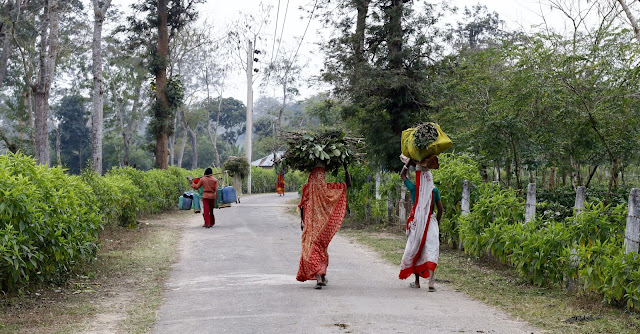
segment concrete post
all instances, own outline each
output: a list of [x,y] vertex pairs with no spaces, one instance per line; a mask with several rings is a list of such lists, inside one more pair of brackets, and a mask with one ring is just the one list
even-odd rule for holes
[[634,253],[638,253],[639,249],[640,231],[640,188],[633,188],[630,193],[628,204],[628,211],[627,222],[625,232],[625,254]]
[[461,204],[461,215],[465,215],[470,213],[470,184],[469,180],[464,180],[463,182],[463,186]]
[[536,204],[536,184],[534,183],[530,183],[528,184],[526,204],[525,223],[529,222],[535,218]]
[[575,213],[576,218],[578,216],[577,215],[583,211],[585,207],[584,204],[586,196],[586,187],[582,186],[580,186],[576,188],[576,195],[574,207]]
[[381,184],[381,176],[380,172],[377,172],[375,178],[375,198],[378,200],[382,199],[381,198],[380,188]]
[[406,197],[407,190],[405,186],[402,186],[401,189],[400,194],[399,215],[399,219],[401,223],[406,222],[407,217],[405,201]]

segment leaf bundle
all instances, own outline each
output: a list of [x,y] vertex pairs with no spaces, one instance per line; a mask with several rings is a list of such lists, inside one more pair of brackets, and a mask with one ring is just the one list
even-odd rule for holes
[[359,159],[360,154],[358,151],[364,142],[361,138],[346,137],[344,132],[337,130],[322,131],[324,132],[315,133],[307,131],[285,132],[279,136],[288,142],[288,148],[283,155],[282,164],[296,170],[309,171],[313,170],[318,164],[322,163],[326,165],[325,170],[330,171],[334,171],[343,166],[351,164],[354,161]]
[[431,123],[424,123],[416,126],[416,130],[414,133],[414,144],[417,148],[421,149],[425,149],[431,144],[437,140],[438,136],[438,132],[436,127]]

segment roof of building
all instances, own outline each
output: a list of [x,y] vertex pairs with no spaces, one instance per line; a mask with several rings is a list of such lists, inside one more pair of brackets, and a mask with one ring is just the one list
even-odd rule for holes
[[[251,165],[266,168],[273,167],[274,163],[274,154],[272,153],[260,159],[251,162]],[[279,151],[277,152],[276,153],[276,157],[277,159],[281,158],[284,153],[284,151]]]

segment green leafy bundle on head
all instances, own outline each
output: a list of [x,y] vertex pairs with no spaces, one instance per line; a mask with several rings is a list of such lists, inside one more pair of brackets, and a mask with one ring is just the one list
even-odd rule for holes
[[359,158],[360,154],[357,150],[363,145],[363,139],[347,137],[344,132],[337,130],[328,130],[316,133],[308,131],[284,132],[280,136],[288,142],[288,148],[284,154],[282,161],[283,165],[295,170],[310,171],[320,163],[325,163],[325,171],[334,171],[343,166],[350,164]]
[[248,176],[249,168],[249,163],[246,157],[242,156],[240,157],[234,156],[230,156],[227,161],[223,165],[223,169],[228,170],[230,175],[234,175],[237,173],[242,177]]
[[424,123],[416,126],[416,130],[414,134],[414,144],[417,148],[421,149],[425,149],[431,144],[437,140],[438,136],[438,132],[436,127],[431,123]]

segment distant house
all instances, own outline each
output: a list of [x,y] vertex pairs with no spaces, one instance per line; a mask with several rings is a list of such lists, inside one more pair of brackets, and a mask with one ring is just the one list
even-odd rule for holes
[[[272,169],[274,166],[274,155],[275,154],[271,153],[270,154],[260,159],[251,162],[251,165],[254,166],[261,167],[267,169]],[[284,153],[284,151],[280,151],[276,152],[276,159],[280,159]]]

